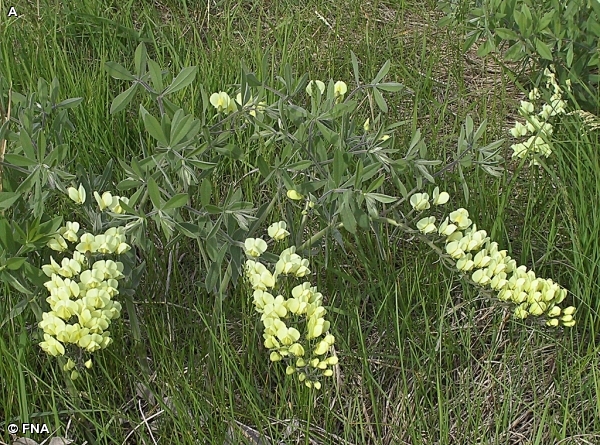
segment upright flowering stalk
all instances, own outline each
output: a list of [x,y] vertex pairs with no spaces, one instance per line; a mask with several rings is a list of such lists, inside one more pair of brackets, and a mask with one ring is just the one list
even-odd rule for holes
[[[530,315],[544,317],[548,326],[574,326],[575,322],[574,316],[575,308],[571,306],[564,308],[559,307],[566,297],[568,291],[552,280],[537,277],[535,273],[524,266],[517,266],[517,262],[508,255],[506,250],[499,250],[497,243],[490,240],[485,230],[478,230],[471,220],[467,209],[461,208],[450,213],[439,226],[435,226],[435,216],[428,216],[421,219],[416,224],[418,231],[424,234],[436,233],[445,238],[445,251],[455,262],[457,270],[470,275],[471,280],[479,286],[485,288],[490,288],[498,293],[498,299],[515,304],[514,316],[523,319]],[[429,205],[427,194],[414,194],[410,201],[413,209],[420,211],[427,209]],[[433,204],[444,204],[450,196],[445,192],[438,194],[437,187],[434,193]]]
[[[528,95],[529,101],[521,101],[519,112],[526,120],[523,122],[516,121],[515,126],[509,131],[514,138],[524,137],[531,134],[525,142],[513,144],[511,147],[514,151],[512,157],[516,157],[523,158],[529,155],[536,154],[540,154],[548,157],[552,152],[550,148],[549,141],[553,131],[553,127],[550,121],[553,116],[565,113],[566,102],[562,98],[563,90],[557,83],[553,66],[545,69],[544,74],[546,78],[546,89],[553,88],[553,93],[549,103],[544,103],[537,115],[535,112],[535,107],[533,102],[539,100],[541,96],[538,88],[534,88]],[[534,157],[530,164],[539,165],[539,163]],[[570,90],[570,80],[567,80],[567,89]]]
[[[50,311],[43,313],[39,326],[43,331],[44,339],[40,344],[41,349],[53,356],[62,356],[67,354],[67,349],[79,348],[88,354],[105,348],[113,342],[108,329],[112,321],[120,316],[121,304],[114,299],[118,294],[119,281],[123,278],[123,264],[105,257],[126,252],[130,249],[124,234],[125,229],[121,227],[112,227],[102,234],[81,233],[79,222],[67,222],[47,245],[57,252],[73,252],[58,262],[51,255],[50,263],[42,266],[42,270],[51,279],[44,284],[50,294],[46,300],[49,304]],[[120,214],[119,201],[127,198],[113,197],[107,192],[100,197],[96,192],[96,199],[101,210],[107,208]],[[68,192],[71,199],[77,203],[84,204],[86,197],[82,186],[78,189],[70,188]],[[64,371],[71,371],[71,378],[75,379],[79,376],[74,359],[69,358],[64,367]],[[84,366],[89,369],[92,365],[92,359],[84,361]],[[68,243],[77,244],[70,250]]]
[[[261,320],[264,326],[263,338],[265,347],[271,350],[270,360],[274,362],[283,361],[287,364],[286,375],[297,374],[300,381],[310,388],[321,389],[320,377],[333,375],[332,366],[338,364],[338,358],[334,355],[327,356],[335,341],[334,335],[328,333],[330,322],[325,320],[326,311],[322,304],[323,295],[307,280],[291,289],[291,297],[287,298],[280,294],[276,296],[275,289],[279,289],[280,280],[283,276],[302,278],[310,275],[309,262],[298,255],[294,246],[282,251],[273,269],[269,269],[257,259],[267,250],[267,243],[259,238],[250,238],[245,240],[245,251],[249,258],[245,264],[245,275],[253,290],[253,301],[256,311],[261,314]],[[268,234],[275,241],[282,241],[289,235],[285,221],[273,223],[268,229]]]

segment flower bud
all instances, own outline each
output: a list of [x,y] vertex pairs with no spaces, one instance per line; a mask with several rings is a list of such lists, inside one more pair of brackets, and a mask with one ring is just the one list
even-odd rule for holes
[[434,188],[433,197],[433,201],[432,201],[434,205],[442,205],[448,202],[450,195],[446,192],[439,192],[439,187]]
[[69,371],[73,369],[76,365],[74,361],[70,358],[69,358],[66,364],[63,366],[63,370],[65,371]]
[[292,189],[287,191],[287,197],[290,199],[295,200],[299,200],[303,199],[303,195]]

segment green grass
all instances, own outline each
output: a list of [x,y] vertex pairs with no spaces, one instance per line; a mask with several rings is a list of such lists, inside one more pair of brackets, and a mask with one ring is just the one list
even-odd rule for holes
[[[472,193],[468,204],[455,174],[444,176],[439,187],[451,193],[453,206],[468,208],[474,220],[519,262],[565,285],[580,311],[578,326],[570,330],[549,330],[508,318],[509,312],[445,269],[426,246],[391,235],[388,229],[345,237],[347,254],[334,242],[328,241],[327,254],[311,257],[316,283],[325,297],[340,363],[337,375],[315,393],[287,376],[282,365],[269,362],[248,290],[240,285],[222,302],[200,291],[199,254],[196,247],[182,244],[148,259],[148,270],[135,296],[147,360],[138,361],[127,316],[111,328],[114,344],[95,358],[95,367],[70,390],[56,361],[40,352],[34,316],[27,311],[4,326],[0,338],[0,418],[7,423],[46,423],[54,434],[93,444],[148,443],[195,444],[254,443],[252,429],[271,437],[274,443],[365,444],[567,444],[600,442],[600,413],[598,291],[600,253],[596,199],[600,194],[597,132],[585,136],[574,118],[562,128],[547,172],[511,164],[498,180],[475,171],[466,176]],[[35,2],[0,2],[0,71],[20,93],[35,89],[38,77],[59,77],[63,97],[84,97],[84,101],[72,114],[76,130],[68,138],[73,161],[98,174],[109,159],[139,156],[151,143],[134,107],[112,116],[108,112],[112,99],[124,89],[124,83],[110,78],[102,68],[105,61],[116,61],[130,67],[138,41],[146,40],[150,56],[173,73],[190,64],[199,66],[197,81],[176,97],[189,112],[201,113],[200,82],[208,92],[223,90],[238,81],[240,60],[244,60],[262,78],[273,79],[285,63],[313,78],[353,81],[349,50],[356,52],[365,78],[373,77],[386,59],[393,61],[389,79],[406,83],[415,95],[390,97],[390,120],[411,119],[413,128],[420,127],[431,150],[444,159],[455,151],[457,135],[466,114],[472,114],[476,123],[488,119],[488,141],[505,136],[517,99],[504,77],[467,62],[459,50],[460,38],[436,27],[435,2],[387,1],[271,1],[145,2],[97,0],[83,3],[50,1]],[[213,187],[227,192],[225,177],[240,180],[245,199],[259,206],[277,191],[252,173],[257,148],[248,146],[243,162],[225,161],[212,175]],[[0,321],[20,299],[4,284],[0,304]],[[408,144],[412,132],[399,129],[398,144]],[[8,20],[4,11],[14,4],[21,17]],[[0,424],[0,441],[11,443],[4,424]],[[266,52],[269,56],[266,71],[260,62]],[[272,218],[285,214],[281,205]],[[40,443],[48,436],[32,435]],[[122,178],[116,167],[114,182]]]

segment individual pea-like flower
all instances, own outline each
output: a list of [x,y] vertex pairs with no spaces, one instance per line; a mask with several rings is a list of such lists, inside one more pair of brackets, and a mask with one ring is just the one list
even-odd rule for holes
[[449,223],[449,219],[447,216],[446,218],[440,225],[438,229],[438,233],[443,236],[447,236],[447,237],[451,235],[457,230],[457,226],[455,224],[451,224]]
[[60,269],[61,271],[61,266],[57,263],[56,262],[52,256],[50,258],[51,263],[42,266],[42,270],[47,277],[52,277],[53,274],[59,274]]
[[260,238],[247,238],[244,243],[244,248],[247,255],[255,258],[259,256],[266,251],[267,247],[267,243]]
[[529,132],[540,132],[545,135],[550,136],[552,133],[553,128],[551,124],[547,122],[543,122],[539,120],[536,116],[532,116],[528,118],[526,123],[526,127]]
[[100,211],[102,211],[113,206],[113,199],[114,199],[112,195],[109,191],[105,191],[101,196],[97,191],[94,191],[94,197],[99,207]]
[[80,243],[76,246],[76,250],[81,253],[92,252],[96,252],[96,246],[95,235],[88,233],[83,233],[80,238]]
[[280,241],[286,238],[290,233],[286,230],[287,226],[286,221],[281,221],[271,224],[268,228],[268,235],[276,241]]
[[527,125],[522,124],[522,123],[517,121],[516,123],[515,121],[515,125],[510,131],[511,135],[516,138],[519,137],[527,135],[528,131]]
[[116,196],[114,200],[113,198],[112,206],[108,209],[114,213],[121,214],[125,213],[125,210],[121,207],[121,202],[125,204],[129,204],[129,199],[126,197]]
[[370,129],[370,120],[371,119],[367,118],[363,125],[363,128],[365,132],[368,132]]
[[61,267],[59,268],[58,272],[61,276],[69,278],[78,275],[81,271],[81,263],[73,258],[63,258],[61,263]]
[[306,89],[306,93],[310,96],[314,95],[313,94],[313,88],[312,90],[313,85],[316,85],[322,95],[325,91],[325,85],[322,81],[318,80],[312,80],[307,84]]
[[298,341],[300,337],[300,332],[296,328],[292,327],[282,326],[277,331],[277,337],[281,342],[284,346],[290,346],[294,343]]
[[77,343],[80,338],[83,334],[81,327],[77,322],[73,325],[69,324],[65,324],[63,329],[56,333],[55,336],[58,341],[65,343]]
[[85,189],[81,183],[78,188],[70,187],[67,190],[69,198],[78,204],[82,204],[85,203],[86,199],[86,193]]
[[250,97],[248,101],[244,106],[242,103],[242,94],[238,93],[235,100],[240,106],[247,107],[251,107],[249,113],[251,116],[255,117],[257,116],[257,112],[261,112],[266,106],[266,102],[262,102],[262,101],[255,105],[254,104],[255,99],[251,96]]
[[457,260],[456,264],[456,268],[461,271],[463,272],[467,272],[473,269],[474,265],[474,263],[472,259],[472,256],[469,252],[469,254],[462,256]]
[[459,230],[463,230],[469,227],[473,223],[469,218],[469,214],[467,210],[463,208],[459,208],[459,209],[455,211],[450,213],[449,217],[452,222],[456,224]]
[[536,87],[535,87],[529,92],[528,97],[531,100],[538,100],[541,96],[538,88]]
[[[303,357],[305,354],[305,350],[303,346],[299,343],[295,343],[290,346],[289,345],[288,351],[292,354],[297,357]],[[291,367],[294,371],[295,371],[295,367]],[[287,369],[286,372],[287,374]]]
[[213,93],[210,97],[210,102],[216,109],[218,113],[224,112],[226,114],[233,110],[231,108],[232,103],[231,99],[227,93],[222,91],[217,93]]
[[96,246],[96,251],[100,253],[107,254],[114,253],[119,245],[119,240],[117,237],[104,234],[100,234],[95,236],[95,240],[94,242]]
[[473,260],[474,264],[474,267],[479,268],[484,268],[488,266],[492,258],[491,257],[487,255],[487,249],[482,249],[476,254]]
[[477,269],[472,275],[472,280],[476,283],[481,285],[485,285],[490,281],[490,277],[486,275],[486,274],[483,269]]
[[433,205],[442,205],[447,203],[450,197],[448,193],[446,192],[439,192],[439,187],[435,187],[434,191],[433,192],[433,199],[432,201]]
[[308,319],[307,328],[307,333],[306,338],[310,340],[318,337],[328,330],[330,325],[330,322],[326,320],[322,317],[312,317]]
[[56,234],[49,242],[48,240],[47,246],[52,249],[59,252],[63,252],[67,250],[68,246],[64,238],[60,234]]
[[431,233],[436,231],[435,221],[435,217],[433,216],[429,216],[431,217],[426,217],[418,221],[416,225],[418,230],[422,233],[425,234]]
[[281,361],[283,358],[283,356],[279,353],[276,351],[274,351],[270,353],[269,359],[273,362]]
[[522,305],[517,306],[514,311],[514,315],[516,318],[523,319],[527,318],[529,314],[526,309],[526,305],[520,304]]
[[310,274],[310,269],[308,268],[309,262],[307,259],[302,259],[298,266],[294,272],[294,275],[299,278],[305,277],[306,275]]
[[292,189],[287,191],[287,196],[289,199],[296,200],[301,200],[304,198],[302,194],[301,194],[295,190]]
[[261,320],[271,317],[284,318],[287,314],[287,309],[285,303],[285,299],[281,294],[274,298],[270,293],[263,292],[263,305],[262,310],[263,314]]
[[249,280],[252,287],[256,290],[265,290],[269,288],[273,288],[276,284],[275,277],[271,273],[271,272],[266,269],[259,274],[257,273],[249,275]]
[[429,197],[428,193],[416,193],[411,196],[410,201],[411,206],[417,211],[421,211],[430,208]]
[[336,98],[343,99],[343,96],[346,94],[347,90],[347,86],[345,82],[341,81],[337,81],[334,85],[334,95]]
[[67,222],[64,227],[60,228],[58,232],[62,237],[71,242],[76,242],[78,239],[77,231],[78,233],[80,226],[78,222]]
[[63,344],[50,335],[45,333],[44,336],[44,341],[40,343],[40,347],[48,354],[54,356],[61,356],[65,354],[65,349]]
[[533,103],[526,101],[521,100],[520,105],[519,111],[523,114],[530,114],[534,112],[534,107]]
[[533,301],[530,305],[528,309],[528,311],[531,315],[535,316],[539,316],[543,314],[546,311],[547,307],[546,303],[542,301]]
[[[328,334],[317,345],[314,350],[314,354],[318,356],[323,355],[325,354],[334,343],[335,342],[335,338],[332,334]],[[323,363],[326,368],[327,364],[327,361],[322,361],[318,363]]]
[[123,263],[117,262],[109,259],[107,260],[100,260],[93,263],[91,269],[99,271],[103,276],[105,280],[110,278],[114,279],[118,279],[123,278]]

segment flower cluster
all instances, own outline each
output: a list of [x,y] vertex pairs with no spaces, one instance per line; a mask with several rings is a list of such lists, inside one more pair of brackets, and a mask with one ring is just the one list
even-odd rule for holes
[[101,211],[107,209],[114,213],[121,214],[125,213],[124,209],[120,206],[121,202],[127,204],[129,203],[129,199],[125,197],[117,196],[113,196],[110,192],[106,191],[101,195],[95,191],[94,193],[94,197]]
[[[571,306],[563,309],[559,305],[566,298],[567,290],[551,280],[537,277],[534,272],[523,266],[517,266],[517,262],[508,255],[506,250],[499,250],[497,243],[490,240],[485,230],[479,230],[469,217],[468,210],[461,208],[450,213],[439,226],[435,225],[436,218],[432,215],[417,221],[417,229],[424,234],[436,232],[445,238],[445,251],[456,263],[456,268],[463,273],[469,273],[471,280],[479,286],[493,289],[501,300],[515,304],[514,316],[523,319],[529,316],[545,316],[547,326],[573,326],[575,322],[574,316],[575,308]],[[428,195],[424,193],[412,195],[410,201],[414,210],[423,210],[429,208]],[[437,194],[438,198],[448,193]]]
[[[321,389],[320,376],[333,376],[332,366],[339,362],[336,355],[325,356],[335,342],[334,336],[328,333],[330,322],[325,320],[326,311],[322,304],[323,296],[308,280],[292,288],[290,298],[286,298],[281,294],[274,296],[280,276],[294,276],[300,278],[310,274],[308,260],[300,257],[293,246],[281,252],[273,272],[257,260],[267,249],[267,243],[259,238],[250,238],[245,241],[245,252],[250,257],[245,264],[245,275],[254,291],[253,300],[256,311],[261,314],[261,320],[264,326],[264,346],[270,350],[270,360],[274,362],[281,361],[287,362],[286,375],[297,373],[299,381],[304,382],[307,387]],[[273,224],[268,228],[268,234],[274,241],[280,241],[286,238],[289,233],[285,222],[281,221]],[[292,318],[304,320],[302,332],[287,321]],[[307,343],[301,343],[301,336]]]
[[[101,195],[96,191],[94,191],[94,197],[101,211],[107,209],[112,212],[119,214],[125,213],[124,209],[121,207],[121,203],[129,204],[129,198],[113,195],[107,191]],[[70,187],[67,190],[69,196],[71,200],[78,204],[84,204],[87,198],[85,188],[80,184],[78,188]]]
[[[334,85],[334,96],[338,102],[342,100],[347,91],[347,86],[345,82],[341,81],[337,81]],[[313,96],[313,85],[316,85],[322,96],[325,92],[325,85],[322,81],[318,80],[311,80],[306,87],[306,92],[309,96]]]
[[[112,341],[108,329],[112,321],[120,316],[121,304],[113,299],[118,293],[118,280],[123,278],[123,264],[109,259],[92,260],[93,254],[113,254],[126,252],[130,247],[125,241],[123,228],[110,228],[103,234],[95,236],[89,233],[84,233],[78,236],[79,226],[78,222],[68,222],[61,230],[63,239],[73,242],[79,241],[70,259],[65,257],[59,264],[52,256],[49,264],[42,266],[42,270],[51,279],[44,284],[50,295],[46,300],[50,306],[50,311],[43,314],[39,327],[44,331],[44,341],[40,343],[41,348],[51,356],[61,356],[65,354],[65,344],[73,344],[90,353],[106,348]],[[65,366],[65,370],[72,370],[75,365],[71,359]],[[77,371],[72,371],[72,378],[77,378]],[[86,367],[91,367],[91,361],[87,361]]]
[[[62,259],[59,264],[51,255],[50,263],[42,266],[42,270],[51,279],[44,284],[50,295],[46,300],[50,306],[50,311],[43,313],[39,326],[43,331],[44,339],[39,346],[51,356],[62,356],[66,354],[66,346],[73,345],[89,353],[106,348],[112,341],[108,329],[112,321],[120,316],[121,304],[113,299],[119,294],[118,288],[119,280],[123,278],[123,264],[103,257],[107,255],[118,255],[126,253],[131,247],[126,241],[124,227],[112,227],[101,234],[81,233],[79,222],[67,222],[47,244],[52,249],[59,252],[71,251],[73,255]],[[121,202],[127,203],[128,199],[105,192],[101,195],[94,191],[94,196],[101,212],[107,209],[115,213],[123,213]],[[85,188],[81,185],[77,188],[71,187],[67,190],[69,197],[78,204],[84,204],[87,198]],[[71,378],[76,379],[79,375],[74,362],[70,357],[64,367],[64,371],[71,371]],[[87,369],[93,365],[90,358],[83,364]],[[76,244],[70,250],[68,243]]]
[[249,108],[250,110],[249,114],[257,118],[257,112],[263,111],[267,104],[264,102],[255,103],[255,99],[251,96],[245,105],[241,102],[243,101],[241,93],[238,93],[234,101],[226,92],[213,93],[210,97],[210,103],[214,106],[218,113],[228,114],[237,110],[236,103],[245,108]]
[[[553,127],[549,121],[554,116],[565,113],[566,103],[562,98],[563,90],[557,83],[555,74],[552,67],[545,69],[544,74],[547,80],[546,85],[547,89],[553,88],[553,93],[550,99],[550,103],[544,103],[539,112],[535,115],[535,107],[532,101],[536,101],[540,99],[541,95],[537,87],[530,91],[528,95],[529,101],[522,101],[518,112],[525,118],[525,122],[516,122],[514,127],[510,131],[511,135],[516,138],[523,137],[531,134],[526,142],[514,144],[510,147],[513,149],[513,157],[523,158],[529,154],[540,154],[548,157],[552,152],[548,143],[553,131]],[[539,162],[534,158],[530,163],[534,165],[539,165]],[[570,90],[570,80],[567,80],[567,89]]]

